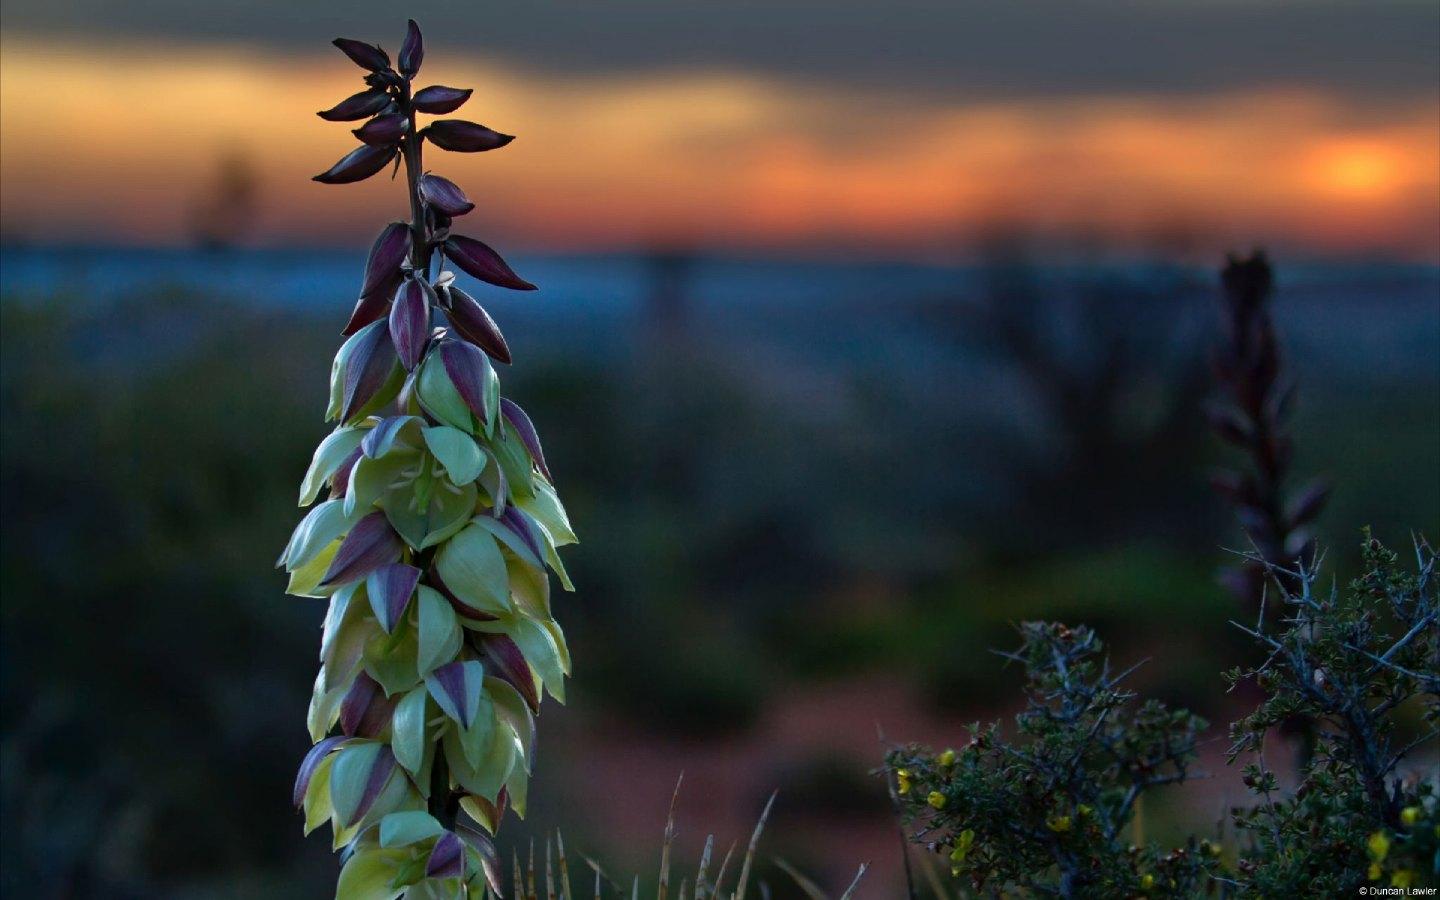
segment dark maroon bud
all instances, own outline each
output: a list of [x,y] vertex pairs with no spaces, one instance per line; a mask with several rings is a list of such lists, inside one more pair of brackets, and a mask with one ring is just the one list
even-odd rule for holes
[[395,365],[396,359],[394,347],[387,329],[373,322],[370,331],[361,339],[347,362],[343,395],[342,421],[349,421],[383,387]]
[[447,374],[460,396],[479,421],[487,422],[486,407],[486,376],[490,366],[484,354],[473,345],[462,341],[448,340],[441,343],[440,349],[442,361]]
[[293,802],[297,808],[302,805],[310,783],[321,762],[348,740],[342,736],[330,736],[317,743],[307,752],[298,771],[293,791]]
[[422,63],[424,53],[422,36],[418,24],[411,18],[407,24],[407,33],[399,52],[398,58],[399,72],[406,77],[413,77],[418,71]]
[[531,709],[538,714],[541,699],[537,689],[533,673],[518,645],[508,636],[501,634],[486,634],[481,637],[480,649],[488,664],[487,670],[514,686]]
[[475,205],[454,182],[441,176],[426,173],[418,181],[419,192],[424,201],[445,215],[451,217],[463,215],[474,209]]
[[408,118],[398,113],[389,113],[373,118],[360,128],[352,130],[356,137],[366,144],[377,146],[387,146],[398,142],[403,136],[408,126]]
[[389,323],[390,335],[402,364],[408,372],[414,369],[430,336],[430,321],[433,291],[428,284],[419,278],[408,278],[401,286],[390,311]]
[[327,184],[341,184],[357,182],[369,178],[383,169],[390,161],[398,156],[398,149],[393,146],[374,146],[366,144],[359,147],[349,153],[328,170],[320,175],[314,176],[313,180]]
[[437,841],[427,862],[426,876],[433,878],[458,878],[463,874],[464,860],[463,846],[459,838],[452,832],[446,832]]
[[444,119],[433,122],[422,132],[432,143],[443,149],[460,152],[479,152],[492,150],[505,146],[513,140],[513,136],[502,134],[477,123],[455,119]]
[[409,252],[411,236],[409,226],[402,222],[391,222],[380,234],[372,246],[366,264],[364,280],[361,291],[362,296],[371,294],[400,272],[401,265]]
[[417,91],[411,102],[417,111],[432,114],[447,114],[454,111],[464,104],[473,93],[473,89],[460,89],[443,86],[430,86]]
[[518,290],[535,290],[536,286],[519,277],[492,248],[480,241],[472,238],[456,235],[446,239],[443,245],[445,256],[450,259],[461,269],[477,279],[502,287]]
[[361,579],[382,566],[392,563],[398,558],[402,546],[401,540],[389,523],[383,511],[376,511],[366,516],[356,523],[343,540],[320,586],[328,586],[347,583]]
[[337,38],[332,43],[360,67],[375,72],[379,72],[390,67],[390,60],[387,53],[377,46],[351,39],[343,38]]
[[506,342],[497,325],[488,313],[473,297],[453,285],[447,291],[449,299],[448,311],[451,324],[460,335],[483,350],[494,359],[508,365],[511,361],[511,355]]
[[351,317],[342,334],[348,336],[385,315],[390,301],[401,280],[401,275],[398,271],[372,293],[361,296],[352,311]]
[[501,412],[504,417],[515,429],[536,467],[545,478],[553,484],[553,479],[546,463],[538,434],[530,418],[520,406],[507,398],[501,398]]
[[382,89],[373,88],[351,96],[328,110],[317,113],[318,116],[329,121],[352,121],[362,119],[380,112],[391,102],[388,93]]

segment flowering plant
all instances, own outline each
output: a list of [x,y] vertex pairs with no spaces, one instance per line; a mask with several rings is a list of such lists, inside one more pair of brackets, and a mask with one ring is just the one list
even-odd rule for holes
[[466,102],[472,91],[437,85],[411,90],[423,58],[422,33],[412,20],[395,62],[378,46],[341,38],[335,45],[365,71],[365,89],[318,115],[329,121],[366,121],[353,132],[361,144],[315,180],[329,184],[353,183],[404,163],[411,218],[385,226],[370,250],[359,295],[332,367],[327,418],[339,424],[318,446],[300,490],[300,505],[311,506],[278,561],[290,574],[287,593],[329,600],[308,723],[313,746],[301,765],[293,793],[308,833],[329,820],[335,848],[345,848],[338,897],[454,897],[486,885],[498,890],[498,865],[492,837],[509,807],[523,817],[542,692],[562,701],[570,663],[565,637],[551,613],[549,568],[572,590],[556,548],[576,541],[529,416],[501,393],[494,363],[510,363],[510,351],[494,320],[445,268],[446,262],[482,282],[515,290],[534,290],[482,241],[452,233],[452,223],[475,207],[455,183],[422,167],[424,144],[464,153],[505,147],[513,138],[472,122],[442,117],[420,128],[419,114],[450,114]]

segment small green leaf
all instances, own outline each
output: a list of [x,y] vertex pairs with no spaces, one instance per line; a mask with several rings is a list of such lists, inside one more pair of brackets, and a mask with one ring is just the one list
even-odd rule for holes
[[309,562],[329,544],[346,533],[359,517],[345,512],[343,500],[336,499],[325,501],[311,509],[294,531],[290,540],[279,562],[291,572]]
[[303,808],[305,820],[304,832],[307,836],[318,828],[334,814],[330,797],[330,776],[334,758],[333,754],[327,756],[319,763],[311,777],[303,802]]
[[363,457],[357,461],[352,471],[349,488],[344,498],[346,512],[368,513],[371,507],[401,476],[409,468],[416,464],[419,455],[414,452],[401,451],[392,453],[378,459]]
[[376,849],[359,849],[344,865],[338,880],[335,900],[393,900],[405,892],[405,885],[391,887],[400,866],[410,857],[406,850]]
[[412,616],[407,615],[397,623],[393,632],[387,636],[375,623],[364,650],[364,659],[366,671],[381,684],[387,697],[414,687],[420,679],[416,662],[418,651],[418,642]]
[[534,493],[532,482],[533,462],[517,431],[508,421],[503,421],[503,428],[496,428],[497,436],[488,443],[490,448],[505,475],[511,494],[517,501],[532,497]]
[[574,533],[565,510],[553,486],[542,480],[533,482],[534,493],[517,504],[544,527],[557,547],[577,543],[578,539]]
[[328,482],[342,463],[359,445],[365,433],[361,428],[341,427],[333,431],[317,447],[300,489],[299,506],[307,506],[315,500],[324,484]]
[[443,425],[424,429],[424,440],[430,451],[443,467],[452,483],[459,485],[469,484],[477,478],[485,466],[487,458],[472,436],[459,429]]
[[422,686],[413,689],[399,701],[392,715],[392,749],[400,765],[413,775],[418,775],[424,764],[426,745],[426,724],[428,708],[428,690]]
[[421,365],[419,375],[416,381],[416,396],[423,407],[436,419],[443,423],[472,434],[479,430],[475,418],[450,379],[439,352],[430,352]]
[[560,702],[564,704],[564,666],[554,638],[548,629],[525,616],[517,616],[511,621],[508,633],[520,648],[528,663],[540,677],[547,691]]
[[402,811],[387,815],[380,821],[379,841],[382,848],[396,848],[435,838],[444,833],[444,828],[430,813],[423,811]]
[[510,609],[508,576],[504,559],[494,538],[485,525],[471,524],[458,532],[437,551],[435,565],[444,585],[459,598],[461,602],[478,610],[489,612],[502,612]]
[[292,571],[285,592],[294,596],[323,598],[334,592],[335,586],[320,588],[320,583],[324,578],[341,544],[341,540],[337,539],[324,547],[310,560]]
[[453,660],[461,648],[462,634],[454,609],[448,601],[434,589],[421,584],[418,588],[418,648],[416,666],[422,676],[437,667]]

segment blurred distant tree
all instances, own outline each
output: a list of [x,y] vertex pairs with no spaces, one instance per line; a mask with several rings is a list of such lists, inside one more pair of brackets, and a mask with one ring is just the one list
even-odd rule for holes
[[[1198,347],[1189,332],[1191,285],[1179,271],[1162,267],[1045,270],[1031,260],[1022,239],[1012,234],[996,234],[985,245],[979,294],[973,301],[946,304],[945,322],[956,338],[989,355],[1010,380],[989,385],[992,392],[1016,391],[1018,404],[1011,410],[1020,434],[996,438],[995,458],[1011,475],[1017,499],[1010,526],[1032,552],[1037,540],[1056,547],[1134,532],[1139,525],[1147,533],[1197,532],[1193,516],[1176,517],[1173,512],[1193,495],[1183,474],[1197,467],[1201,445],[1196,415],[1207,385]],[[1028,433],[1021,423],[1032,410],[1038,427]]]
[[191,213],[191,231],[198,246],[207,250],[225,250],[244,239],[253,227],[258,205],[260,176],[248,158],[237,153],[230,153],[221,158],[213,181],[209,183]]

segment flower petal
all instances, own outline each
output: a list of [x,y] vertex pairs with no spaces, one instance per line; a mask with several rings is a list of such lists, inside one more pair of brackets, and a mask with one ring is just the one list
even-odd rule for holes
[[501,148],[513,141],[514,137],[500,133],[480,124],[458,119],[443,119],[432,122],[423,132],[424,136],[439,148],[459,152],[481,152]]
[[449,319],[455,330],[468,341],[476,345],[497,361],[508,364],[512,361],[508,345],[494,320],[478,302],[467,293],[452,285],[447,290]]
[[469,237],[457,235],[448,238],[444,243],[444,254],[461,269],[477,279],[502,287],[518,290],[535,290],[536,286],[519,277],[492,248],[480,241]]
[[424,88],[414,94],[412,102],[417,111],[432,114],[446,114],[454,111],[466,102],[472,93],[472,89],[461,89],[437,85]]

